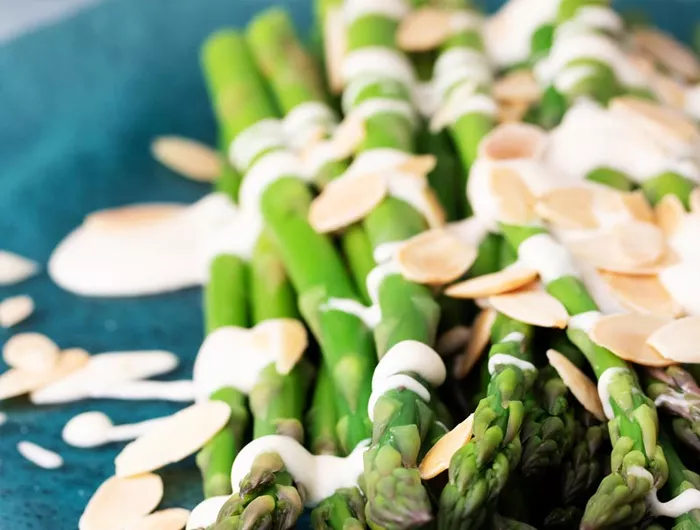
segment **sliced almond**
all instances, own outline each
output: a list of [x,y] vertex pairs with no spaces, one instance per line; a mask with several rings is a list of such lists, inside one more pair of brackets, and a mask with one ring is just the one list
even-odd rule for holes
[[522,122],[529,108],[529,105],[521,103],[501,103],[498,107],[498,113],[497,120],[499,124],[505,124]]
[[89,501],[79,521],[79,530],[121,530],[138,521],[157,507],[163,497],[163,484],[161,478],[157,475],[149,473],[128,478],[114,476],[102,483]]
[[536,220],[536,215],[534,209],[536,199],[518,173],[511,168],[495,167],[490,174],[490,185],[491,191],[499,205],[499,221],[519,225],[526,225]]
[[427,6],[413,11],[403,18],[398,28],[396,36],[397,46],[404,51],[411,52],[429,51],[437,48],[450,37],[452,32],[451,23],[452,12],[443,9]]
[[669,322],[654,331],[647,336],[646,344],[655,350],[664,358],[672,362],[696,364],[700,363],[700,316],[690,316]]
[[471,266],[476,259],[478,252],[476,248],[463,242],[445,230],[441,229],[434,229],[422,233],[412,238],[401,245],[396,254],[396,260],[402,275],[407,279],[414,282],[433,285],[441,285],[453,281],[463,275]]
[[516,320],[539,327],[556,328],[565,329],[570,316],[561,302],[549,294],[543,291],[525,290],[512,293],[489,297],[489,304],[497,311]]
[[434,170],[437,164],[437,158],[431,154],[421,155],[413,156],[406,161],[399,165],[396,169],[401,172],[409,173],[415,175],[426,176]]
[[387,196],[388,188],[386,181],[380,175],[372,174],[366,174],[355,177],[343,177],[330,183],[316,199],[312,202],[309,213],[309,222],[318,233],[326,233],[336,231],[362,219],[374,209]]
[[537,159],[541,153],[548,138],[546,132],[540,128],[533,125],[522,123],[512,123],[498,126],[482,140],[479,146],[479,156],[494,161],[502,161],[524,159]]
[[160,422],[145,434],[126,446],[115,459],[116,475],[122,477],[132,476],[152,471],[181,460],[199,450],[224,427],[230,417],[230,408],[224,402],[210,401],[193,405]]
[[222,162],[220,155],[213,149],[206,145],[194,140],[177,136],[164,136],[155,139],[151,145],[152,154],[156,160],[173,171],[192,180],[203,182],[212,182],[221,174]]
[[677,196],[669,194],[663,197],[656,205],[655,210],[655,218],[657,223],[667,237],[671,236],[679,227],[686,213],[683,204]]
[[642,125],[653,128],[663,134],[685,142],[692,142],[698,140],[700,132],[694,122],[678,111],[665,106],[660,105],[648,100],[629,96],[622,96],[612,100],[609,107],[611,111],[626,117]]
[[183,205],[162,203],[153,203],[149,204],[140,204],[98,211],[88,215],[84,223],[92,228],[108,230],[132,229],[141,226],[154,224],[171,218],[185,211],[187,206]]
[[259,324],[252,330],[256,339],[261,338],[268,352],[272,353],[272,358],[276,359],[276,368],[279,373],[285,375],[289,373],[302,357],[308,345],[308,338],[306,328],[299,320],[288,318],[266,320]]
[[550,363],[558,373],[562,380],[583,407],[601,421],[606,419],[597,389],[596,384],[565,356],[552,348],[547,351],[547,357]]
[[20,296],[11,297],[0,302],[0,326],[8,328],[20,323],[28,318],[34,312],[34,303],[32,297],[25,295],[18,295]]
[[471,336],[464,353],[455,361],[455,377],[460,380],[468,375],[484,353],[490,341],[491,329],[495,320],[497,315],[496,311],[491,308],[484,308],[477,316],[473,324]]
[[675,363],[663,357],[653,348],[646,343],[647,339],[657,330],[665,326],[670,320],[660,317],[635,313],[602,316],[593,326],[589,334],[592,341],[609,350],[623,360],[646,366],[668,366]]
[[593,211],[595,198],[593,189],[578,187],[569,188],[559,188],[549,191],[539,198],[535,207],[535,211],[539,217],[557,227],[565,229],[595,229],[599,226],[598,221]]
[[419,466],[420,477],[424,480],[429,480],[449,469],[450,461],[456,452],[467,444],[472,436],[474,417],[473,413],[444,436],[430,449],[421,462]]
[[124,529],[127,530],[182,530],[187,523],[190,514],[189,510],[182,508],[169,508],[152,513],[146,516]]
[[529,269],[518,265],[516,266],[510,266],[500,271],[470,279],[453,285],[446,289],[445,294],[450,297],[457,298],[464,298],[473,299],[497,295],[518,289],[525,286],[538,278],[538,272],[533,269]]
[[538,101],[542,95],[542,90],[539,84],[530,70],[520,69],[507,74],[496,81],[493,87],[493,95],[495,99],[501,102],[518,103],[528,106]]
[[651,83],[655,94],[661,102],[675,109],[684,111],[686,107],[687,103],[686,89],[684,85],[671,77],[657,72],[653,77]]
[[669,250],[655,263],[651,263],[647,265],[635,265],[622,254],[616,238],[609,234],[604,234],[583,239],[567,242],[567,247],[574,255],[600,270],[610,272],[629,275],[655,275],[678,262],[678,256]]
[[68,349],[61,353],[56,364],[50,371],[44,372],[30,372],[18,369],[11,369],[0,375],[0,399],[7,399],[29,393],[58,381],[70,375],[84,367],[88,362],[89,358],[89,354],[83,350],[79,349]]
[[343,13],[342,5],[337,7],[332,7],[328,9],[324,22],[324,48],[325,68],[329,86],[333,94],[340,94],[344,88],[344,84],[342,72],[342,63],[347,51],[347,30]]
[[471,328],[463,325],[457,325],[442,333],[439,337],[436,343],[435,349],[441,357],[449,357],[462,351],[468,343],[471,337]]
[[652,56],[668,70],[683,77],[687,80],[694,81],[700,78],[700,63],[692,51],[671,36],[659,30],[650,28],[644,28],[634,32],[632,39],[635,46]]
[[655,222],[655,218],[654,211],[646,197],[640,189],[632,192],[624,192],[619,194],[623,204],[633,219],[644,222],[652,223]]
[[632,311],[664,318],[676,318],[683,313],[682,307],[676,303],[663,285],[656,276],[631,276],[601,271],[600,275],[612,293],[622,306]]
[[0,286],[11,285],[25,280],[37,274],[39,268],[37,263],[28,259],[8,251],[0,250]]
[[689,204],[691,213],[700,214],[700,187],[695,187],[690,194],[689,199]]
[[340,123],[334,132],[332,139],[331,139],[336,160],[343,160],[350,157],[355,153],[366,137],[366,128],[364,120],[357,116],[351,113]]
[[3,359],[9,366],[30,372],[48,372],[54,367],[58,359],[60,350],[56,344],[46,336],[39,333],[31,332],[14,335],[6,342],[3,348]]
[[617,254],[616,258],[627,264],[636,267],[642,267],[652,265],[658,262],[666,252],[667,248],[664,235],[660,228],[653,224],[637,221],[631,221],[615,225],[612,233]]
[[428,225],[428,227],[433,229],[445,226],[447,221],[445,211],[440,202],[435,191],[431,188],[427,187],[423,189],[423,207],[421,212],[424,216]]

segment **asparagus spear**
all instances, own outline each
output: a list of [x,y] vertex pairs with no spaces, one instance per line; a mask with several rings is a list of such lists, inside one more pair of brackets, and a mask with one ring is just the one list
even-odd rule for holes
[[[697,474],[687,469],[676,452],[670,440],[662,430],[660,437],[660,443],[663,448],[668,463],[669,473],[668,483],[666,487],[671,490],[671,493],[674,497],[689,489],[700,489],[700,476]],[[675,518],[674,530],[696,530],[700,529],[700,510],[692,510]]]
[[321,454],[338,455],[340,451],[335,430],[337,421],[337,412],[335,406],[335,390],[326,366],[322,364],[319,370],[311,408],[307,414],[308,445],[312,453]]
[[339,489],[330,497],[321,502],[312,512],[312,525],[315,530],[362,530],[366,528],[365,515],[365,501],[359,489],[355,488]]

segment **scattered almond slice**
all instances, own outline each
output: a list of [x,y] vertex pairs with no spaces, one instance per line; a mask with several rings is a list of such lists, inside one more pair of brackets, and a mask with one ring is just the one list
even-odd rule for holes
[[566,246],[574,255],[600,270],[614,273],[630,275],[655,275],[678,262],[678,256],[672,251],[665,252],[657,262],[646,265],[634,265],[627,259],[621,258],[620,248],[615,238],[609,234],[603,234],[584,239],[569,241]]
[[534,222],[537,217],[534,210],[536,200],[523,180],[517,172],[511,168],[495,167],[490,174],[490,188],[492,193],[499,205],[499,220],[516,225],[524,225]]
[[427,187],[423,189],[423,208],[421,212],[425,218],[429,228],[434,229],[444,227],[447,221],[445,211],[436,194],[432,188]]
[[56,469],[62,467],[64,462],[62,457],[57,453],[47,449],[35,443],[24,440],[17,443],[17,450],[25,459],[31,462],[35,465],[44,469]]
[[625,117],[643,126],[650,127],[662,134],[684,142],[693,142],[700,139],[700,132],[695,124],[681,112],[645,99],[638,98],[631,96],[621,96],[612,100],[609,105],[610,111]]
[[542,90],[539,84],[530,70],[520,69],[507,74],[496,81],[493,86],[493,95],[496,100],[503,102],[523,104],[527,107],[536,102],[541,98]]
[[647,337],[646,344],[655,350],[664,358],[672,362],[696,364],[700,363],[700,316],[690,316],[669,322],[657,329]]
[[556,188],[546,193],[539,198],[535,206],[535,211],[539,217],[557,227],[565,229],[595,229],[600,226],[594,212],[595,193],[591,188],[575,187],[568,188]]
[[601,317],[592,327],[589,336],[595,343],[609,350],[623,360],[646,366],[668,366],[676,363],[663,357],[653,348],[646,343],[647,339],[657,330],[668,324],[669,320],[657,316],[634,313],[610,315]]
[[547,133],[540,128],[533,125],[522,123],[511,123],[498,126],[483,139],[479,146],[479,156],[494,161],[503,161],[519,159],[537,159],[543,150],[547,140]]
[[472,432],[474,419],[473,413],[444,436],[430,449],[421,462],[419,466],[420,477],[424,480],[428,480],[437,476],[448,469],[450,464],[451,459],[456,452],[468,443],[472,436]]
[[618,224],[614,227],[612,233],[617,253],[617,259],[634,267],[642,267],[652,265],[658,262],[666,252],[667,248],[663,232],[654,224],[637,221],[633,221]]
[[669,76],[656,72],[652,79],[651,84],[655,94],[661,102],[675,109],[685,111],[687,99],[685,86]]
[[646,28],[635,31],[632,37],[633,44],[638,48],[652,56],[669,71],[673,73],[681,76],[687,80],[694,81],[700,79],[700,63],[691,50],[669,35],[659,30],[650,28]]
[[597,385],[566,357],[559,352],[550,348],[547,352],[547,357],[550,363],[555,369],[565,384],[583,407],[601,421],[606,419],[597,389]]
[[538,273],[536,270],[523,267],[519,265],[515,266],[512,265],[500,271],[493,273],[484,275],[455,284],[446,289],[445,294],[450,297],[457,298],[467,298],[471,299],[492,296],[513,291],[525,286],[538,278]]
[[116,475],[122,477],[137,475],[159,469],[169,464],[180,461],[198,450],[224,427],[230,416],[230,408],[224,402],[210,401],[193,405],[162,421],[145,434],[126,446],[115,459]]
[[668,237],[672,235],[679,227],[686,213],[683,204],[677,196],[669,194],[663,197],[656,205],[654,212],[656,221],[658,225],[666,235]]
[[88,503],[79,521],[79,530],[121,530],[126,527],[137,522],[157,507],[163,497],[163,484],[161,478],[157,475],[149,473],[127,478],[113,476],[101,484]]
[[660,281],[657,276],[631,276],[601,271],[600,275],[612,293],[622,306],[632,311],[664,318],[676,318],[683,313],[682,307],[674,300]]
[[328,8],[324,22],[324,35],[325,69],[330,89],[333,94],[340,94],[344,88],[344,84],[342,72],[342,63],[347,51],[347,31],[342,6]]
[[556,298],[543,291],[525,290],[512,293],[489,297],[489,304],[497,311],[516,320],[539,327],[555,328],[564,329],[568,323],[569,317],[565,307]]
[[152,154],[156,160],[173,171],[189,179],[201,182],[213,182],[221,174],[222,162],[220,155],[213,149],[206,145],[194,140],[177,136],[163,136],[155,139],[151,145]]
[[336,129],[331,139],[335,156],[339,160],[343,160],[353,155],[366,137],[366,129],[364,120],[351,113],[342,121]]
[[262,340],[263,347],[268,350],[276,361],[276,368],[279,373],[285,375],[289,373],[302,357],[308,345],[307,330],[299,320],[288,318],[264,320],[253,329],[254,340]]
[[414,282],[433,285],[441,285],[453,281],[458,278],[468,270],[476,259],[478,253],[477,249],[461,241],[444,229],[433,229],[422,233],[410,239],[400,246],[396,254],[396,260],[402,275],[407,279]]
[[152,513],[142,518],[126,528],[125,530],[182,530],[187,523],[190,514],[189,510],[182,508],[169,508]]
[[529,104],[519,103],[504,103],[506,102],[498,104],[498,111],[497,120],[499,124],[505,124],[522,122],[529,108]]
[[690,194],[689,201],[690,211],[695,214],[700,214],[700,187],[696,187]]
[[39,267],[37,263],[28,259],[8,251],[0,250],[0,286],[12,285],[23,281],[37,274]]
[[149,204],[140,204],[109,209],[97,211],[88,215],[85,220],[85,224],[93,228],[108,230],[132,229],[141,226],[154,224],[171,218],[185,211],[187,207],[185,205],[162,203],[151,203]]
[[397,31],[396,38],[397,46],[401,49],[408,52],[420,52],[429,51],[437,48],[450,37],[452,32],[451,23],[452,12],[439,8],[427,6],[412,11],[402,19]]
[[341,178],[330,183],[316,199],[312,202],[309,213],[309,221],[316,232],[325,233],[336,231],[362,219],[374,209],[387,196],[388,188],[386,181],[380,175],[372,174],[366,174],[355,177]]
[[633,219],[643,222],[651,223],[655,223],[655,216],[654,211],[646,197],[640,189],[632,192],[623,192],[619,194],[623,204]]
[[16,296],[8,298],[0,302],[0,326],[8,328],[20,323],[28,318],[34,312],[34,303],[32,297],[25,295]]
[[458,353],[463,350],[471,339],[471,328],[461,325],[456,325],[441,334],[436,343],[435,349],[441,357],[449,357]]
[[464,353],[458,357],[455,363],[455,378],[462,379],[468,375],[481,357],[490,341],[491,329],[498,313],[491,308],[484,308],[477,316],[473,324],[471,336]]
[[421,155],[413,156],[406,161],[396,167],[398,171],[420,176],[426,176],[434,170],[437,164],[437,158],[433,155],[430,154],[426,155]]
[[60,350],[56,344],[46,336],[39,333],[31,332],[26,333],[22,333],[12,336],[5,344],[3,348],[3,359],[9,366],[29,372],[48,372],[54,367],[58,359]]

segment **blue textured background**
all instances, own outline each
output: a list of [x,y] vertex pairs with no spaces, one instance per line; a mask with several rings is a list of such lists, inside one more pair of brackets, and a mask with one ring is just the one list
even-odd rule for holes
[[[0,246],[45,263],[56,243],[93,210],[140,201],[167,200],[190,202],[207,192],[207,187],[178,178],[155,163],[147,149],[153,136],[172,132],[214,143],[214,128],[198,67],[198,48],[208,33],[223,25],[244,25],[256,11],[277,3],[270,0],[114,0],[84,12],[56,26],[28,35],[0,48]],[[0,404],[10,420],[0,428],[0,530],[73,529],[88,498],[100,483],[113,473],[113,459],[121,445],[90,450],[73,449],[62,442],[59,431],[71,416],[87,410],[103,410],[117,423],[135,421],[173,412],[179,407],[163,403],[96,401],[53,407],[33,407],[21,399]],[[119,349],[168,349],[180,355],[183,363],[173,378],[189,378],[193,358],[202,336],[200,294],[197,290],[136,300],[100,300],[79,298],[58,289],[43,275],[11,288],[0,288],[0,299],[25,292],[34,298],[38,308],[30,320],[12,331],[36,330],[49,335],[63,347],[82,347],[93,353]],[[618,2],[619,6],[646,5],[661,26],[687,39],[700,14],[700,4],[691,1]],[[201,496],[198,473],[190,460],[161,472],[166,483],[164,506],[194,506]],[[56,471],[38,469],[18,455],[14,446],[25,438],[62,453],[65,466]],[[309,26],[310,0],[285,0],[302,29]],[[9,338],[9,332],[0,330],[0,344]]]

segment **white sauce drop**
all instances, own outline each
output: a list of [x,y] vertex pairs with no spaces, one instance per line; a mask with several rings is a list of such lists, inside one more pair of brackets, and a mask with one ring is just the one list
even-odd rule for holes
[[29,441],[20,441],[17,445],[18,452],[26,459],[39,467],[46,469],[55,469],[60,468],[63,464],[63,458],[58,454]]
[[581,313],[570,317],[568,325],[569,328],[575,330],[580,330],[589,335],[593,327],[603,315],[600,311],[589,311],[589,312]]
[[416,112],[412,104],[407,101],[389,98],[373,98],[362,101],[351,110],[351,115],[365,121],[373,116],[386,113],[402,115],[415,125],[417,122]]
[[207,528],[216,522],[219,512],[230,496],[225,495],[223,496],[217,496],[206,499],[199,503],[191,512],[187,521],[186,530],[198,530],[202,528]]
[[487,225],[480,217],[473,216],[466,219],[449,223],[446,226],[446,230],[463,242],[473,246],[477,248],[489,233]]
[[410,12],[410,6],[403,0],[346,0],[343,5],[345,22],[348,26],[357,20],[363,17],[373,15],[398,21]]
[[282,126],[289,145],[296,150],[305,147],[319,129],[326,131],[330,131],[334,129],[337,123],[337,118],[334,111],[325,103],[316,101],[307,101],[298,105],[288,112],[283,121]]
[[369,306],[365,306],[359,302],[351,299],[329,298],[326,304],[321,307],[322,311],[338,311],[353,315],[360,319],[369,329],[373,329],[381,322],[381,311],[379,306],[375,304]]
[[372,391],[368,403],[368,415],[370,420],[374,422],[375,410],[376,404],[383,395],[393,390],[405,389],[410,391],[417,395],[428,404],[431,400],[431,396],[429,390],[414,378],[405,374],[397,374],[382,379],[372,385]]
[[611,398],[609,390],[609,387],[614,377],[621,373],[629,372],[629,368],[616,367],[605,369],[605,371],[599,377],[597,386],[598,392],[605,415],[610,421],[615,417],[614,410],[611,404]]
[[489,358],[488,367],[489,374],[493,375],[495,373],[497,366],[510,365],[515,365],[523,371],[528,371],[537,372],[536,368],[532,363],[508,354],[495,354]]
[[515,342],[522,343],[525,339],[525,337],[523,333],[516,331],[514,331],[508,334],[499,341],[501,343],[511,342]]
[[88,448],[100,446],[111,442],[132,440],[144,434],[167,418],[157,418],[132,424],[114,425],[108,416],[100,412],[93,411],[76,415],[67,422],[62,431],[62,438],[68,444],[75,447]]
[[415,74],[412,66],[405,54],[399,51],[384,47],[372,47],[368,46],[348,53],[343,60],[342,69],[342,75],[347,85],[364,76],[380,76],[384,79],[393,79],[409,87],[413,87],[416,81]]
[[229,157],[233,166],[242,172],[246,172],[249,168],[251,164],[259,155],[268,150],[278,148],[280,149],[286,147],[287,141],[281,120],[271,118],[258,121],[237,135],[230,147],[229,152]]
[[541,280],[546,284],[550,283],[560,278],[568,276],[578,277],[578,271],[572,260],[570,254],[564,246],[559,243],[549,234],[542,233],[531,237],[522,242],[518,249],[518,260],[527,267],[538,271]]

